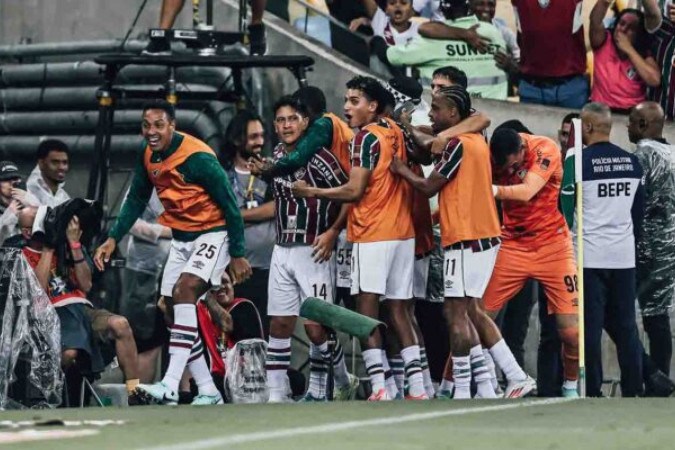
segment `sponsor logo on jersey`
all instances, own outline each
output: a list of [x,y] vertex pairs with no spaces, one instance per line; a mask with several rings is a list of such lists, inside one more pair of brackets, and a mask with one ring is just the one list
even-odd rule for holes
[[293,176],[297,179],[302,179],[305,175],[307,171],[306,168],[302,167],[303,168],[300,168],[295,172]]
[[153,177],[157,177],[159,175],[160,171],[159,169],[154,169],[152,172]]
[[297,229],[297,216],[290,216],[289,214],[287,222],[287,229]]
[[489,55],[493,56],[498,53],[500,49],[500,45],[494,44],[487,44],[487,50],[482,50],[480,51],[474,48],[470,47],[467,43],[462,42],[458,42],[446,45],[446,53],[448,57],[467,56]]
[[199,260],[196,260],[192,262],[192,267],[198,270],[200,270],[204,268],[205,264],[204,262]]
[[635,80],[637,76],[637,72],[635,68],[633,67],[631,67],[627,69],[626,73],[627,77],[631,80]]

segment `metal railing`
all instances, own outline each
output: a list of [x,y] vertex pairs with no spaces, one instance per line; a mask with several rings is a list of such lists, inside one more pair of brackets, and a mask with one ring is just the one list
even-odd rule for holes
[[290,0],[296,3],[305,8],[305,27],[304,32],[307,33],[307,27],[309,16],[310,11],[317,15],[321,16],[337,27],[343,30],[361,38],[365,41],[369,41],[370,37],[362,33],[353,31],[346,25],[339,21],[329,14],[313,5],[303,0]]

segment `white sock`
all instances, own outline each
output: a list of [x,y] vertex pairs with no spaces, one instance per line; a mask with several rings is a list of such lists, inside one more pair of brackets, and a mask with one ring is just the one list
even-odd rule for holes
[[[404,362],[399,353],[387,359],[390,366],[397,390],[400,392],[404,392],[405,376]],[[386,374],[386,368],[385,371]]]
[[526,379],[527,375],[518,364],[509,348],[503,339],[502,339],[492,347],[489,350],[494,360],[504,373],[505,376],[508,381],[521,381]]
[[366,367],[366,371],[370,379],[372,392],[376,393],[380,390],[385,388],[385,384],[383,364],[381,350],[379,349],[370,349],[362,351],[362,356]]
[[383,366],[385,383],[385,387],[390,397],[394,399],[397,397],[399,390],[394,376],[387,357],[386,352],[382,349],[381,354]]
[[424,382],[425,390],[429,398],[433,398],[435,394],[433,383],[430,373],[426,351],[425,347],[420,346],[420,360]]
[[[344,356],[344,351],[339,339],[336,338],[335,354],[333,362],[334,372],[335,385],[338,387],[343,387],[349,385],[349,376]],[[324,357],[330,360],[330,356],[327,351]]]
[[562,387],[565,389],[572,390],[576,390],[578,387],[578,381],[576,380],[565,380]]
[[412,345],[401,350],[401,356],[404,362],[406,379],[408,384],[408,395],[416,397],[426,395],[420,362],[420,350],[418,345]]
[[472,376],[476,383],[477,389],[477,393],[480,398],[496,398],[496,395],[490,379],[490,375],[481,346],[477,345],[470,349],[470,363]]
[[443,378],[439,387],[439,391],[446,391],[450,393],[452,393],[452,392],[454,388],[454,381],[448,380],[444,378],[444,380]]
[[483,348],[483,352],[487,367],[488,367],[490,375],[490,380],[494,390],[497,391],[500,387],[497,378],[496,373],[496,369],[494,361],[488,349]]
[[181,303],[174,305],[174,324],[171,329],[169,348],[169,362],[167,370],[162,382],[172,390],[178,393],[178,386],[183,373],[186,367],[191,351],[193,345],[198,336],[197,323],[196,306],[192,304],[185,304]]
[[[327,362],[324,358],[324,353],[328,355],[328,348],[327,341],[318,346],[310,342],[310,373],[308,391],[314,398],[324,398],[326,395],[327,373]],[[328,362],[330,360],[328,356]]]
[[291,339],[281,339],[270,336],[268,342],[268,346],[266,360],[266,364],[267,384],[270,390],[270,394],[274,393],[284,395],[288,384],[287,370],[290,365],[291,347]]
[[455,389],[453,397],[455,399],[471,399],[471,392],[470,388],[471,384],[471,373],[470,356],[452,356],[453,366],[453,376],[455,385]]
[[215,385],[211,374],[203,354],[203,345],[201,339],[198,337],[194,344],[187,366],[198,388],[198,392],[203,395],[214,396],[219,394],[219,392]]

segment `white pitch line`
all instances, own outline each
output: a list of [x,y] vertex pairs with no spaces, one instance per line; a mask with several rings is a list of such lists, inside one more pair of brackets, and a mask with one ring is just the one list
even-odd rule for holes
[[559,398],[529,401],[521,403],[511,403],[471,408],[463,408],[423,413],[418,413],[395,417],[384,417],[359,421],[351,421],[311,426],[289,428],[260,432],[243,433],[170,445],[163,445],[142,449],[145,450],[172,450],[220,448],[231,445],[313,434],[330,433],[372,426],[388,426],[403,423],[430,420],[450,416],[463,415],[487,412],[492,412],[537,406],[542,406],[568,402],[575,399]]

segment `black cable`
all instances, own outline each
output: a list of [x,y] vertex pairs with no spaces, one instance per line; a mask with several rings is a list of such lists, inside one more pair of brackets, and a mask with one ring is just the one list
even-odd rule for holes
[[137,24],[138,21],[142,12],[146,5],[148,0],[143,0],[143,1],[138,10],[134,20],[128,30],[120,46],[119,51],[123,51],[127,41],[128,41],[130,35]]

